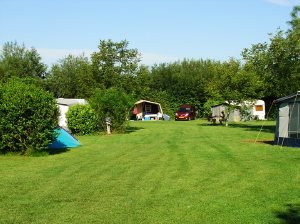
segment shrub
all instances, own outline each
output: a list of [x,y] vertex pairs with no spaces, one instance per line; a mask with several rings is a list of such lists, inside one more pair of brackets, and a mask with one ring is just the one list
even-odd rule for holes
[[114,132],[124,132],[126,128],[126,121],[128,120],[130,108],[132,107],[133,101],[132,97],[128,95],[124,92],[115,88],[111,88],[106,90],[96,90],[93,96],[90,100],[90,103],[93,109],[95,110],[98,122],[102,127],[104,131],[106,127],[105,118],[107,117],[111,117],[111,130]]
[[2,85],[0,89],[0,150],[3,152],[16,152],[22,154],[32,154],[30,153],[41,151],[47,148],[48,146],[56,137],[53,131],[58,122],[58,109],[54,97],[50,94],[32,84],[24,83],[19,79],[10,79],[7,83]]
[[95,132],[100,129],[99,128],[98,124],[97,126],[96,115],[94,111],[91,107],[90,105],[83,105],[79,104],[71,107],[69,109],[66,115],[67,119],[67,125],[71,132],[75,134],[79,134],[83,135]]

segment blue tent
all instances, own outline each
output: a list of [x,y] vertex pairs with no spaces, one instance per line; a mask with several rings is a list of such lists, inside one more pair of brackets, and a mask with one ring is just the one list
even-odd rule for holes
[[58,135],[55,141],[50,144],[49,147],[49,148],[54,149],[58,149],[71,148],[80,146],[80,144],[78,140],[70,133],[66,130],[62,128],[58,128],[54,130]]

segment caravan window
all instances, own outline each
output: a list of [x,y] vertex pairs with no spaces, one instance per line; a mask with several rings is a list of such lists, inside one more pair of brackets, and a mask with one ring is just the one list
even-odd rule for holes
[[296,138],[300,139],[300,102],[296,102],[295,104],[291,104],[289,105],[290,109],[290,116],[289,125],[288,134],[290,138]]
[[256,111],[263,111],[263,105],[256,105],[255,108]]

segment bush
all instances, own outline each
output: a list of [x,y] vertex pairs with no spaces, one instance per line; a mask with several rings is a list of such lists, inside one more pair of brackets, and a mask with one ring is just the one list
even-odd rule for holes
[[67,125],[70,130],[73,134],[78,134],[83,135],[93,133],[100,129],[97,125],[96,115],[94,111],[91,107],[90,105],[83,105],[79,104],[71,107],[69,109],[66,115],[67,119]]
[[130,108],[133,106],[133,98],[122,91],[115,88],[111,88],[106,90],[96,90],[93,96],[90,100],[90,103],[93,109],[95,110],[98,122],[102,127],[104,131],[106,128],[105,118],[110,116],[111,120],[111,130],[114,132],[124,132],[126,128],[126,121],[128,120]]
[[20,79],[10,79],[6,84],[2,84],[0,91],[0,150],[3,152],[16,152],[22,154],[29,154],[47,149],[49,144],[56,138],[55,134],[53,131],[58,123],[58,109],[54,97],[50,94],[32,84],[23,83]]

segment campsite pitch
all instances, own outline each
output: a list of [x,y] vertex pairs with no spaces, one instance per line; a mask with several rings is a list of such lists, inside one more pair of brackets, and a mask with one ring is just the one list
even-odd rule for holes
[[131,122],[127,133],[108,136],[80,136],[79,140],[82,146],[62,153],[41,157],[0,156],[1,177],[0,182],[0,223],[300,223],[300,217],[300,149],[272,146],[271,142],[274,137],[273,130],[276,122],[267,122],[255,145],[254,142],[260,129],[262,122],[249,122],[226,126],[213,126],[204,121],[197,120],[188,122]]

